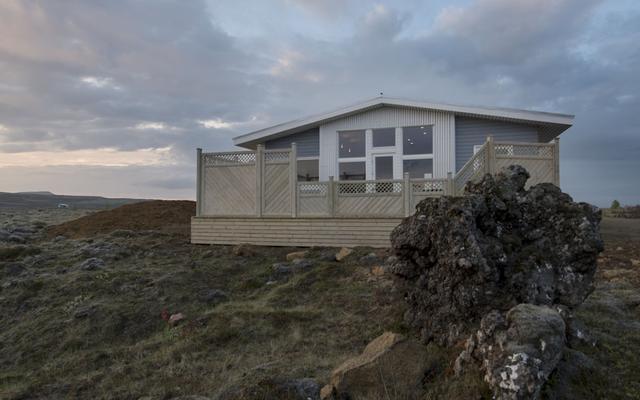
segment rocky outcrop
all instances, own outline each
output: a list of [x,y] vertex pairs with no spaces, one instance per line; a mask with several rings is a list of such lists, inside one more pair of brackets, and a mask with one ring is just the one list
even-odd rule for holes
[[525,190],[524,185],[529,175],[522,167],[512,166],[496,176],[486,175],[479,183],[467,185],[468,196],[428,199],[419,203],[415,215],[407,218],[393,231],[391,239],[397,259],[391,270],[404,285],[409,306],[406,318],[409,325],[419,331],[424,341],[435,341],[441,344],[452,344],[469,335],[478,325],[480,318],[493,310],[505,312],[520,303],[547,305],[561,304],[571,309],[581,303],[592,290],[597,255],[604,248],[599,234],[600,211],[585,203],[576,203],[556,186],[544,183]]
[[582,325],[573,318],[573,309],[582,303],[593,290],[598,254],[604,249],[599,233],[600,211],[587,203],[574,203],[571,197],[552,184],[538,184],[525,191],[528,172],[520,166],[511,166],[495,176],[487,175],[479,182],[468,184],[465,197],[446,197],[424,200],[418,204],[415,215],[407,218],[392,233],[392,243],[396,259],[390,270],[397,278],[408,304],[405,320],[409,326],[419,333],[423,341],[451,346],[466,339],[465,349],[456,360],[455,370],[460,375],[469,363],[480,369],[498,399],[538,399],[543,386],[561,358],[567,342],[589,342]]
[[426,347],[415,340],[407,338],[399,334],[386,332],[368,344],[361,355],[348,360],[333,371],[330,383],[321,390],[322,399],[368,399],[389,398],[389,393],[393,393],[393,398],[412,399],[417,398],[421,394],[424,373],[427,368],[427,356]]
[[527,304],[521,304],[508,311],[506,315],[496,311],[491,312],[482,318],[479,330],[467,340],[465,349],[456,360],[455,371],[460,374],[466,362],[477,362],[485,374],[485,379],[494,390],[496,399],[510,400],[538,398],[543,385],[560,360],[565,346],[565,324],[559,313],[552,308]]

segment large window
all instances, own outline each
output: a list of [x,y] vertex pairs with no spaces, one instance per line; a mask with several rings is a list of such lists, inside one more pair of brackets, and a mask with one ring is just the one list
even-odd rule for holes
[[408,172],[411,179],[418,179],[431,178],[433,173],[433,159],[411,159],[407,160],[403,160],[403,170],[406,174]]
[[403,154],[406,155],[433,154],[433,141],[432,126],[426,125],[425,126],[405,127],[403,129]]
[[403,127],[403,137],[402,141],[403,147],[403,173],[409,173],[410,178],[415,179],[433,178],[433,127],[429,125],[423,125],[424,126]]
[[319,181],[319,159],[299,159],[297,162],[297,173],[298,177],[297,180],[302,182],[307,181]]
[[372,129],[372,147],[380,147],[395,146],[395,128],[383,128],[379,129]]
[[358,130],[356,131],[343,131],[339,132],[339,157],[342,158],[365,157],[365,130]]
[[363,161],[361,162],[339,162],[339,180],[366,180],[365,162]]

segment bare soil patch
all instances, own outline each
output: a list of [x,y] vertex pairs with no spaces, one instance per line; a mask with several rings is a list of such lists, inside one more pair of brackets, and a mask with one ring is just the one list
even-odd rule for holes
[[195,215],[195,201],[173,201],[155,200],[125,205],[114,209],[96,212],[72,221],[50,227],[47,231],[47,237],[64,236],[70,238],[90,237],[100,234],[107,234],[117,230],[125,230],[140,231],[155,230],[170,233],[189,234],[189,226],[191,217]]

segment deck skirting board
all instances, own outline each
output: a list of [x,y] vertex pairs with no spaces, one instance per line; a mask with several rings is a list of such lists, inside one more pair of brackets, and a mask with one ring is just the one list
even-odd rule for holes
[[193,217],[191,221],[191,242],[195,244],[221,244],[230,245],[244,243],[269,246],[296,246],[303,247],[320,246],[343,247],[365,246],[382,248],[390,247],[390,232],[401,222],[401,218],[370,218],[366,219],[350,218],[263,218]]

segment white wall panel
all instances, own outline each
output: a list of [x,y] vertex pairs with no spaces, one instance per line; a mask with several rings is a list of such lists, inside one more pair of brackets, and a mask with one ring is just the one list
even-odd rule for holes
[[[320,126],[320,180],[327,180],[329,176],[337,176],[337,132],[343,130],[362,129],[385,128],[422,125],[433,125],[434,147],[434,178],[445,178],[448,172],[455,172],[455,119],[452,112],[386,106],[381,108],[367,111],[335,120]],[[402,160],[398,160],[400,165]]]

